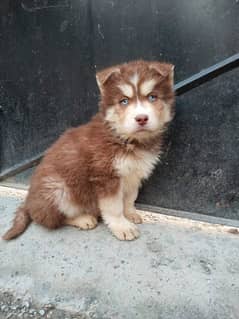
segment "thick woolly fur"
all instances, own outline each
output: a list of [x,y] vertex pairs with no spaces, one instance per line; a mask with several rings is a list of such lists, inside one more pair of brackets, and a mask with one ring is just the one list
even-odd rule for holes
[[140,60],[108,68],[97,73],[97,81],[101,94],[101,98],[99,111],[88,124],[67,130],[47,151],[44,158],[36,170],[32,178],[29,192],[24,204],[18,210],[12,227],[3,238],[8,239],[14,238],[24,231],[31,220],[48,228],[53,229],[65,225],[70,225],[85,229],[94,228],[100,216],[115,236],[121,240],[131,240],[139,237],[139,231],[135,224],[142,222],[141,217],[136,213],[134,205],[141,182],[149,177],[160,156],[163,134],[174,114],[173,67],[170,63],[148,62]]

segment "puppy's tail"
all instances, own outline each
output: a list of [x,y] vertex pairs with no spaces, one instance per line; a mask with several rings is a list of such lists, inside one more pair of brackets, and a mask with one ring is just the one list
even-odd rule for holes
[[20,206],[16,212],[16,215],[13,221],[13,224],[11,228],[4,234],[2,238],[5,240],[9,240],[15,238],[24,232],[28,226],[31,222],[31,219],[26,208],[24,206]]

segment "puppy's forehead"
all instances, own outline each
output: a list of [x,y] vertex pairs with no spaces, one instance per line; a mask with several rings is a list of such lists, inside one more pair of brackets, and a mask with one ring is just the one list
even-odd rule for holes
[[122,77],[123,75],[122,84],[121,82],[118,86],[122,93],[126,96],[130,98],[131,98],[136,95],[137,91],[138,91],[139,75],[137,71],[136,69],[136,71],[132,73],[132,72],[124,74],[123,72]]
[[122,70],[122,78],[121,82],[118,86],[123,94],[128,97],[132,97],[136,95],[143,95],[145,96],[149,94],[154,88],[157,83],[157,79],[153,76],[152,72],[147,68],[143,68],[143,71],[141,67],[141,69],[135,68],[136,69],[126,70]]

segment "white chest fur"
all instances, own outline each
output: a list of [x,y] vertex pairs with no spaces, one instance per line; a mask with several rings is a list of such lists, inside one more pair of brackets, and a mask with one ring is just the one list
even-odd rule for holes
[[155,154],[153,154],[147,151],[139,151],[133,155],[129,154],[130,155],[125,155],[119,156],[115,159],[114,166],[117,171],[122,178],[133,179],[137,179],[139,182],[140,180],[148,178],[152,171],[156,163],[158,162],[159,156]]

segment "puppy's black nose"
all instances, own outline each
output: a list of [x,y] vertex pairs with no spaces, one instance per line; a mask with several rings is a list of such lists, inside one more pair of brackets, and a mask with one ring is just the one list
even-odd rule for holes
[[148,121],[148,115],[144,114],[140,114],[136,116],[135,119],[137,123],[141,126],[144,126]]

